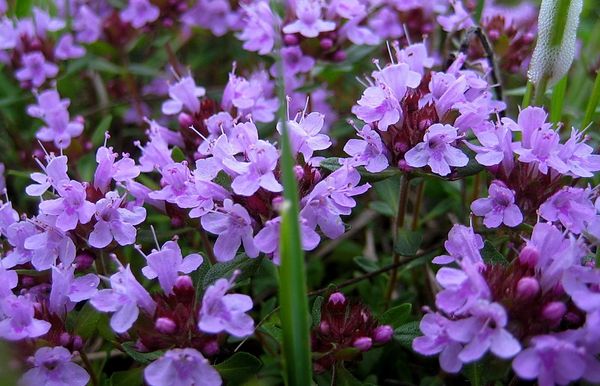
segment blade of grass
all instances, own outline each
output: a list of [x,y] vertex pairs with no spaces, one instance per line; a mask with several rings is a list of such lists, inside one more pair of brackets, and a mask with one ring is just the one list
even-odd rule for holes
[[582,122],[582,128],[585,128],[592,122],[594,114],[600,100],[600,71],[597,71],[596,77],[593,88],[592,93],[587,106],[584,118]]
[[552,92],[551,107],[551,122],[556,123],[561,121],[564,104],[565,95],[567,87],[568,77],[566,74],[554,87]]
[[533,92],[533,83],[529,81],[528,80],[526,87],[525,93],[523,99],[521,107],[524,108],[529,107],[531,103],[531,100]]
[[280,103],[279,116],[282,125],[281,136],[281,150],[280,165],[284,190],[284,200],[281,213],[280,240],[280,251],[281,261],[280,265],[279,286],[280,315],[283,339],[285,382],[287,386],[308,386],[312,384],[310,341],[309,329],[310,329],[304,256],[301,241],[299,218],[299,204],[298,189],[295,175],[293,171],[294,163],[287,126],[286,105],[281,55],[279,51],[276,55],[278,74],[278,94]]

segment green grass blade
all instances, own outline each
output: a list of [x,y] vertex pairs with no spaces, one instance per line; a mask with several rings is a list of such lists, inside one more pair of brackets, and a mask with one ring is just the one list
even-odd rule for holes
[[582,124],[582,128],[586,128],[592,121],[594,116],[595,111],[600,101],[600,71],[597,71],[596,77],[593,88],[592,93],[587,106],[584,118]]
[[[283,338],[284,365],[286,386],[310,386],[312,382],[309,311],[308,305],[304,253],[302,249],[299,220],[299,202],[297,182],[293,169],[294,164],[286,121],[286,100],[283,82],[283,78],[278,76],[278,94],[280,103],[279,116],[283,126],[281,136],[281,150],[280,165],[284,190],[284,202],[281,213],[280,240],[280,253],[281,257],[279,283],[280,316]],[[278,52],[277,57],[278,73],[283,74],[281,56]]]
[[526,87],[525,93],[523,97],[522,105],[522,109],[530,106],[533,92],[533,83],[529,81],[528,80]]
[[553,88],[551,103],[551,122],[556,123],[561,120],[564,105],[565,95],[567,87],[568,77],[566,74]]

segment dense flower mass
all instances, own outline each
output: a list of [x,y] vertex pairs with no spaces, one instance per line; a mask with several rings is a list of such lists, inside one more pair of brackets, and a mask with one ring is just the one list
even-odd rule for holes
[[[501,1],[436,0],[293,0],[281,2],[262,0],[57,0],[42,2],[0,0],[0,119],[3,129],[0,154],[0,374],[8,384],[54,386],[114,385],[355,384],[511,384],[530,381],[546,386],[584,382],[600,385],[600,201],[597,176],[600,169],[597,134],[600,81],[588,78],[598,71],[594,21],[582,1],[567,2],[559,15],[553,2],[511,4]],[[575,71],[567,72],[576,54]]]

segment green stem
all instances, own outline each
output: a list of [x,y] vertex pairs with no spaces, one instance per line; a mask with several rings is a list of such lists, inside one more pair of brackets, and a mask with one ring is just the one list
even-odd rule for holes
[[[399,230],[404,226],[404,223],[408,198],[408,192],[410,177],[405,173],[402,177],[397,214],[395,218],[393,230],[393,239],[394,243],[393,248],[393,265],[398,265],[401,256],[396,252],[396,244]],[[390,306],[391,299],[397,278],[397,267],[394,267],[391,273],[385,300],[385,307],[386,309]]]
[[551,122],[557,123],[561,120],[564,104],[565,95],[567,87],[568,79],[568,75],[565,75],[553,88],[551,104]]
[[525,92],[521,106],[523,108],[525,108],[530,106],[534,87],[532,82],[528,81],[527,83]]
[[485,0],[478,0],[477,3],[474,14],[474,18],[476,22],[480,24],[481,22],[482,13],[484,8],[485,2]]
[[596,74],[596,78],[594,84],[591,96],[588,103],[585,114],[582,124],[582,128],[586,128],[592,121],[597,107],[600,100],[600,70]]
[[535,87],[534,106],[542,106],[544,102],[544,99],[546,91],[548,84],[548,79],[545,75]]

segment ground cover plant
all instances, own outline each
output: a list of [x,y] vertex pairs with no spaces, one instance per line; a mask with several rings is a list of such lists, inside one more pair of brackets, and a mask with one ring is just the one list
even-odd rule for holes
[[28,386],[211,385],[527,385],[600,384],[600,194],[599,190],[600,13],[594,1],[385,0],[0,0],[0,384]]

